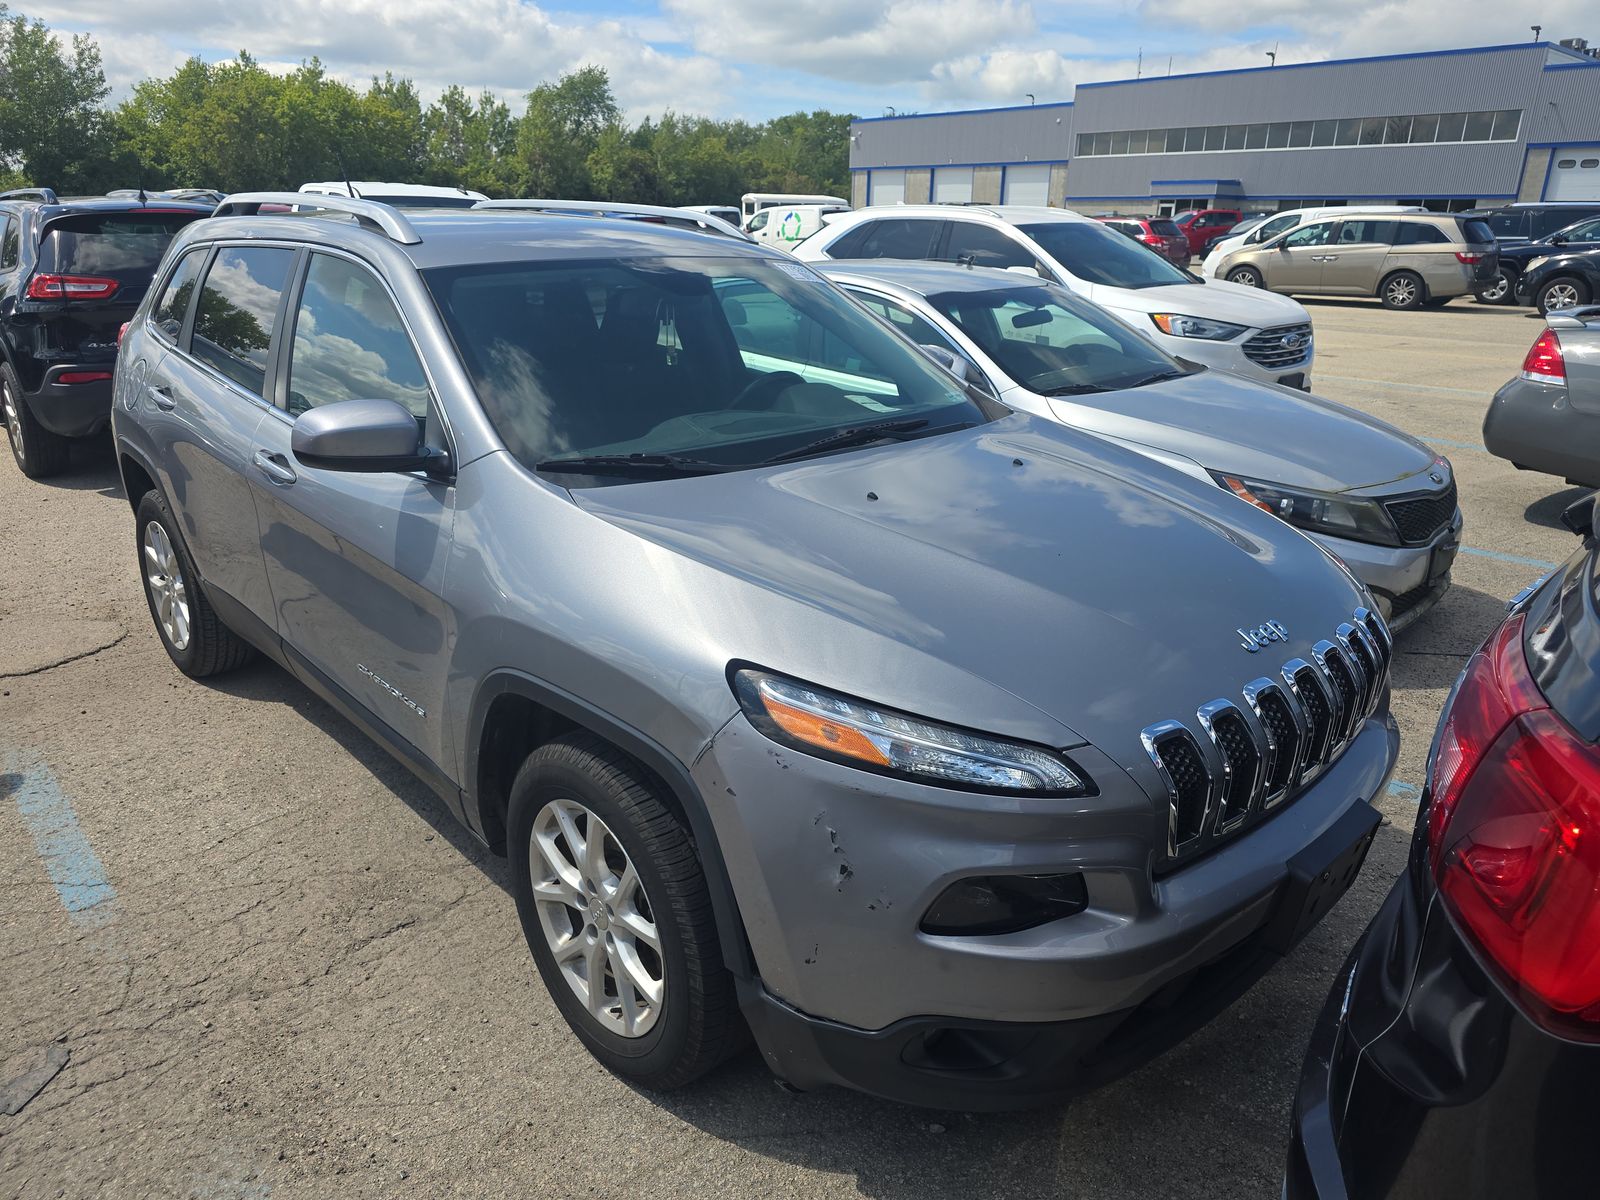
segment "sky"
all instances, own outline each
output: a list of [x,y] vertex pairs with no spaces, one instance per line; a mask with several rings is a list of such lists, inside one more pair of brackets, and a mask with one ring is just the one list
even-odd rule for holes
[[332,74],[357,84],[386,71],[412,78],[429,100],[450,83],[494,91],[520,111],[520,93],[587,63],[607,67],[618,99],[632,120],[666,111],[760,120],[791,111],[822,108],[868,116],[979,107],[1070,99],[1074,84],[1105,79],[1268,64],[1267,52],[1276,49],[1279,63],[1532,40],[1531,21],[1541,22],[1545,41],[1585,35],[1600,45],[1600,11],[1588,0],[1292,0],[1216,2],[1205,0],[612,0],[589,4],[574,0],[272,0],[256,4],[198,0],[11,0],[11,10],[42,19],[60,33],[88,33],[98,40],[116,100],[143,77],[168,73],[193,54],[217,61],[246,49],[268,67],[288,69],[315,55]]

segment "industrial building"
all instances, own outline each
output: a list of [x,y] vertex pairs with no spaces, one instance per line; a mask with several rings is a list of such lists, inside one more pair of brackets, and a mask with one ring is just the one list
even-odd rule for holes
[[852,202],[857,206],[924,202],[1046,204],[1097,212],[1154,213],[1213,206],[1268,210],[1327,202],[1416,203],[1447,211],[1519,200],[1600,200],[1600,60],[1578,39],[1250,68],[1081,84],[1070,101],[980,110],[858,119],[851,126]]

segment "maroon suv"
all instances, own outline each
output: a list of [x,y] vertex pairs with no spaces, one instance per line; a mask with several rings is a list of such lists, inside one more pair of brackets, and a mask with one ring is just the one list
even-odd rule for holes
[[1212,208],[1180,212],[1174,216],[1173,223],[1186,239],[1190,253],[1202,257],[1208,252],[1212,243],[1225,235],[1244,218],[1241,210]]
[[1171,219],[1162,217],[1103,216],[1098,219],[1119,232],[1153,249],[1180,267],[1187,267],[1191,256],[1189,242]]

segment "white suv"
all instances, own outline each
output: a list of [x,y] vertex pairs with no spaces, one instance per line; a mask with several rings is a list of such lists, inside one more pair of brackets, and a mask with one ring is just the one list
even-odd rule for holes
[[926,205],[871,208],[837,217],[792,250],[801,259],[922,259],[1017,270],[1055,281],[1113,313],[1171,355],[1252,378],[1308,390],[1314,351],[1309,313],[1294,299],[1253,288],[1200,278],[1174,266],[1167,259],[1097,221],[1066,210],[1023,206],[959,207]]

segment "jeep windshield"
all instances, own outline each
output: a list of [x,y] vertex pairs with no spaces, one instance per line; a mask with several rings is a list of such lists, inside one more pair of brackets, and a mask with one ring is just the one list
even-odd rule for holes
[[1150,342],[1100,310],[1052,286],[1032,286],[976,292],[966,291],[928,296],[929,301],[955,323],[1012,381],[1037,394],[1063,396],[1132,388],[1186,374],[1180,365]]
[[1141,244],[1111,230],[1098,221],[1061,221],[1019,225],[1019,229],[1074,276],[1088,283],[1133,289],[1197,282],[1193,277],[1180,270],[1166,258]]
[[1007,410],[965,387],[803,265],[739,256],[481,264],[423,271],[489,419],[513,455],[526,467],[582,485],[744,468],[892,440],[930,436],[993,419]]

